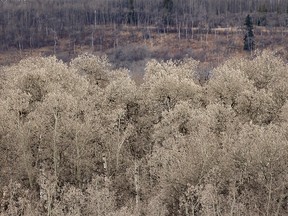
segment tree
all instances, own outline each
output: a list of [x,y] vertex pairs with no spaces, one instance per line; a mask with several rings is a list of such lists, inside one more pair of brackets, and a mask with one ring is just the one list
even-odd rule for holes
[[0,68],[0,216],[19,215],[27,216],[42,215],[54,216],[103,215],[111,216],[158,215],[287,215],[287,204],[288,134],[288,86],[287,63],[276,54],[267,51],[260,53],[256,52],[255,58],[233,58],[213,70],[209,81],[200,86],[196,77],[200,63],[192,59],[185,59],[181,61],[160,61],[152,60],[147,63],[143,84],[137,86],[131,78],[128,70],[120,69],[114,70],[106,58],[88,54],[77,57],[69,65],[58,60],[54,57],[39,57],[26,59],[17,64]]
[[137,17],[135,12],[134,1],[135,0],[129,0],[128,5],[129,3],[128,10],[129,10],[128,15],[128,21],[126,21],[130,24],[137,24]]
[[250,51],[254,50],[255,46],[254,35],[253,31],[253,27],[252,18],[251,19],[250,15],[247,15],[246,19],[245,20],[246,32],[244,38],[244,50],[249,51]]
[[164,0],[163,3],[163,10],[164,8],[163,15],[163,23],[166,25],[170,25],[172,23],[172,19],[171,15],[172,17],[173,5],[173,1],[171,0]]

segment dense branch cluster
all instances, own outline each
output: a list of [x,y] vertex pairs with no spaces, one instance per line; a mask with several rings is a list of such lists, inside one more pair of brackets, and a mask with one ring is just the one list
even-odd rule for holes
[[185,59],[181,61],[161,61],[151,60],[146,66],[144,81],[142,85],[136,85],[126,69],[112,69],[106,57],[83,54],[66,64],[53,57],[39,57],[26,59],[17,64],[1,68],[0,95],[0,215],[21,215],[26,216],[51,215],[107,215],[111,216],[150,215],[286,215],[288,194],[287,172],[288,166],[288,121],[287,117],[288,109],[288,65],[280,58],[269,52],[265,51],[256,55],[251,59],[239,58],[231,59],[211,71],[211,77],[204,84],[197,79],[198,62],[192,59]]

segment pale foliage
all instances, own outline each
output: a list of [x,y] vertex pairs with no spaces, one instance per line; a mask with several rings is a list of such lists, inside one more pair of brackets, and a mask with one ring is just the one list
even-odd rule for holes
[[115,209],[116,208],[115,204],[115,194],[109,190],[110,189],[106,186],[110,183],[105,181],[103,186],[103,179],[97,177],[92,180],[92,181],[88,186],[86,191],[88,199],[87,206],[85,211],[87,211],[87,215],[93,215],[97,216],[106,215],[110,215]]
[[101,56],[103,57],[93,55],[91,54],[86,53],[81,55],[80,55],[76,58],[72,60],[70,64],[70,68],[75,69],[79,74],[84,75],[88,79],[91,84],[101,86],[99,87],[104,87],[109,83],[111,66],[109,62],[108,61],[107,56]]
[[288,82],[288,76],[287,72],[288,68],[287,64],[278,56],[274,53],[270,51],[261,51],[263,53],[257,52],[255,58],[251,60],[245,59],[233,59],[225,63],[229,68],[240,70],[244,73],[257,89],[263,89],[271,91],[273,95],[273,99],[277,106],[282,106],[287,99],[288,91],[287,80]]
[[59,90],[72,94],[76,96],[80,96],[83,89],[87,88],[87,81],[75,73],[75,71],[68,68],[68,66],[61,61],[57,60],[56,57],[37,57],[35,58],[30,58],[23,60],[18,64],[6,69],[6,72],[12,80],[8,80],[7,84],[12,85],[20,89],[24,92],[30,94],[37,100],[41,100],[43,96],[47,93]]
[[68,185],[63,187],[61,197],[61,201],[56,200],[53,206],[52,215],[59,216],[67,216],[65,215],[74,216],[79,216],[83,215],[83,209],[85,209],[86,205],[85,200],[85,196],[81,190],[71,185]]
[[162,195],[161,191],[159,196],[159,194],[153,197],[148,204],[147,209],[147,214],[153,216],[164,216],[168,214],[169,213],[164,203],[163,202],[163,197],[161,197],[161,193]]
[[112,105],[114,109],[119,107],[122,108],[126,108],[127,103],[134,101],[137,99],[137,88],[133,80],[131,80],[130,75],[129,77],[128,71],[122,70],[118,71],[114,71],[113,76],[113,78],[111,78],[111,81],[105,90],[106,99],[107,101],[106,102],[109,107],[110,103]]
[[[277,126],[273,125],[266,127],[245,124],[241,128],[240,133],[231,136],[225,140],[227,148],[227,162],[231,161],[234,167],[229,166],[225,169],[230,169],[232,172],[226,178],[234,179],[235,183],[240,180],[241,184],[237,184],[238,191],[247,191],[247,193],[242,192],[240,196],[236,194],[233,201],[247,206],[247,208],[253,211],[258,211],[257,208],[262,209],[269,215],[279,211],[279,208],[277,200],[284,195],[282,180],[287,179],[285,172],[286,167],[284,158],[287,157],[287,139],[285,133]],[[253,206],[253,203],[258,203],[258,206]],[[251,182],[247,185],[247,181]]]
[[187,100],[191,101],[195,106],[199,106],[201,103],[200,98],[201,100],[202,91],[201,87],[195,83],[193,79],[195,75],[195,71],[199,62],[189,59],[185,60],[181,62],[168,61],[166,62],[158,62],[155,60],[148,62],[145,71],[144,83],[142,87],[143,88],[143,92],[147,92],[146,99],[152,103],[153,109],[168,110],[172,109],[178,101]]
[[0,88],[0,149],[2,153],[0,157],[1,169],[1,215],[92,215],[123,216],[142,215],[287,215],[287,175],[288,141],[287,64],[273,53],[263,52],[250,59],[231,59],[213,70],[212,78],[201,86],[195,80],[198,68],[198,62],[190,59],[179,61],[150,61],[147,65],[143,84],[137,86],[129,75],[129,71],[124,69],[112,70],[107,58],[88,54],[80,55],[68,65],[52,57],[44,58],[40,57],[26,59],[15,65],[1,68],[4,75]]
[[288,80],[287,74],[288,66],[280,58],[267,51],[264,51],[252,60],[244,59],[232,59],[227,62],[213,71],[213,76],[207,86],[208,97],[210,102],[220,102],[227,106],[231,106],[240,117],[241,121],[252,122],[256,124],[268,124],[276,119],[280,109],[287,99],[288,89],[286,84]]
[[0,209],[0,215],[3,216],[13,216],[17,215],[30,216],[34,216],[39,215],[39,213],[36,208],[35,210],[36,204],[37,203],[32,202],[32,195],[31,191],[22,188],[21,184],[20,184],[16,182],[10,181],[9,184],[2,189],[2,193]]
[[268,124],[273,121],[276,117],[277,109],[277,105],[276,105],[271,92],[268,92],[262,89],[263,90],[245,91],[236,99],[235,111],[240,115],[241,115],[241,119],[245,121],[251,121],[255,124]]
[[236,69],[231,68],[226,65],[223,65],[213,70],[213,75],[207,86],[207,91],[209,99],[212,103],[219,102],[224,104],[227,106],[234,106],[237,98],[244,90],[248,91],[253,89],[253,85],[243,71]]

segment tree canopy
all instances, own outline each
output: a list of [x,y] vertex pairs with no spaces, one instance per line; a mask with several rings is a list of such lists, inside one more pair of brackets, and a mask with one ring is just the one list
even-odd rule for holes
[[151,60],[147,65],[143,84],[136,85],[126,69],[112,69],[106,57],[87,54],[80,55],[68,64],[58,60],[54,57],[38,57],[26,59],[17,64],[1,68],[0,109],[0,215],[132,215],[229,215],[233,214],[250,215],[286,215],[288,147],[287,133],[288,65],[274,53],[264,51],[251,58],[234,58],[213,69],[210,78],[204,83],[199,83],[197,74],[199,62],[192,59],[161,61]]

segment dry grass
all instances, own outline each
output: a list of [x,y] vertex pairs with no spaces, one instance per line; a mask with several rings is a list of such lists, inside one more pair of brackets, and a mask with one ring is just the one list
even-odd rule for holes
[[[124,26],[120,27],[114,26],[97,26],[94,36],[94,48],[91,47],[91,32],[84,37],[83,44],[76,44],[74,53],[71,42],[66,38],[59,39],[56,54],[60,58],[67,61],[81,53],[86,52],[98,53],[105,52],[118,46],[123,47],[129,45],[142,46],[144,45],[153,53],[160,58],[166,55],[166,58],[182,58],[186,56],[192,57],[203,62],[208,62],[213,65],[221,63],[233,56],[244,56],[248,54],[242,50],[243,42],[243,34],[241,29],[237,28],[218,28],[210,30],[208,33],[199,33],[199,29],[193,28],[193,35],[185,33],[185,29],[181,32],[180,37],[177,31],[167,31],[170,33],[158,33],[155,27],[150,27],[145,29],[134,26]],[[259,49],[270,49],[272,50],[287,49],[288,43],[287,31],[279,28],[270,29],[262,27],[255,27],[256,47]],[[42,56],[53,55],[54,46],[49,46],[36,49],[27,49],[20,51],[15,48],[7,51],[0,52],[0,65],[7,65],[18,62],[23,58],[42,55]],[[150,36],[149,40],[144,38],[144,34],[149,32]],[[91,27],[87,27],[87,32],[91,31]],[[103,39],[102,45],[99,43],[101,37]]]

